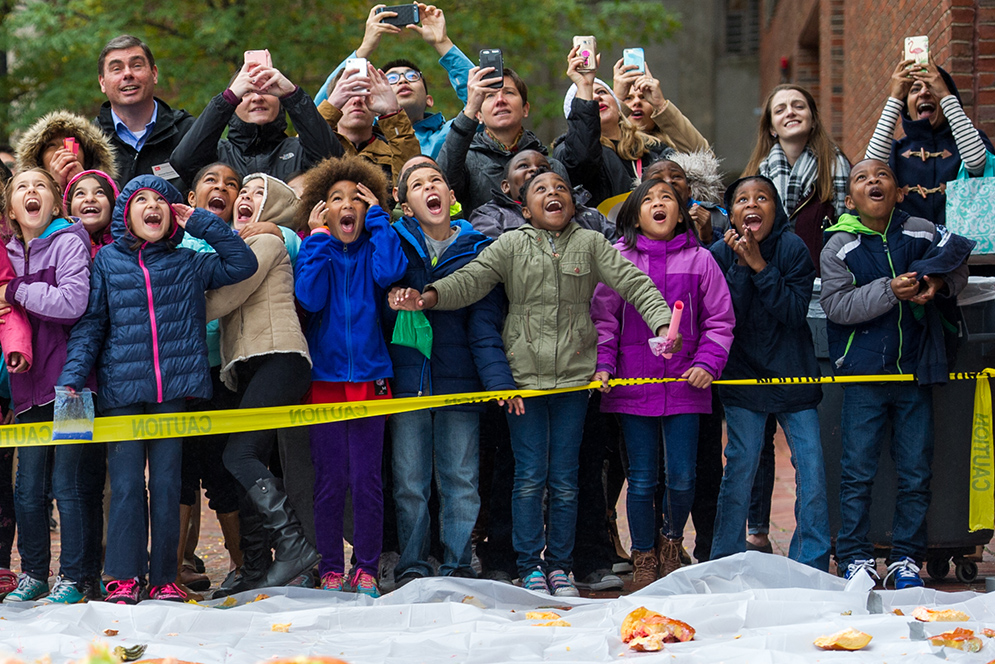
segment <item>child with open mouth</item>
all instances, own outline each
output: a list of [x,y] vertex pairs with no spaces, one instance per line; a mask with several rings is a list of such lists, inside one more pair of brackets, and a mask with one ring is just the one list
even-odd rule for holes
[[115,201],[119,192],[116,183],[108,174],[98,170],[89,170],[76,175],[69,183],[63,198],[63,203],[70,216],[77,218],[89,234],[91,243],[91,257],[95,257],[99,249],[113,242],[113,237],[110,231],[110,223]]
[[[247,279],[258,268],[254,255],[216,214],[182,205],[180,193],[162,178],[143,174],[127,184],[116,200],[111,226],[115,242],[99,251],[93,265],[89,305],[70,336],[66,361],[57,383],[78,391],[96,365],[99,409],[104,416],[175,413],[185,411],[188,399],[209,399],[213,393],[205,340],[205,291]],[[186,593],[176,585],[182,438],[108,443],[107,461],[112,491],[105,562],[109,603],[134,604],[142,599],[140,577],[148,568],[149,599],[185,601]],[[178,246],[186,231],[212,244],[217,253],[198,253]],[[151,524],[151,552],[146,545],[146,523]],[[148,505],[146,509],[146,462],[149,468]]]
[[[312,314],[305,332],[313,365],[307,403],[336,403],[390,398],[391,362],[381,330],[379,309],[387,289],[404,275],[407,263],[398,235],[389,226],[386,177],[378,166],[352,155],[341,159],[327,159],[306,174],[298,222],[311,230],[302,243],[295,269],[295,293],[302,308]],[[311,454],[315,472],[314,510],[322,589],[348,590],[379,597],[377,581],[383,533],[383,493],[381,477],[385,415],[310,426]],[[346,578],[343,544],[343,515],[347,490],[352,492],[355,564]]]
[[[806,318],[816,272],[804,241],[789,231],[789,222],[774,183],[764,176],[748,176],[734,182],[726,191],[725,202],[733,227],[710,248],[727,280],[736,318],[733,343],[722,379],[754,379],[820,375],[811,334]],[[711,553],[713,559],[744,551],[747,518],[768,415],[774,415],[786,435],[796,473],[795,531],[789,549],[790,558],[824,571],[828,570],[830,546],[826,485],[817,407],[822,395],[820,385],[719,386],[719,395],[725,408],[728,437]]]
[[[503,332],[504,349],[518,389],[542,389],[587,386],[596,372],[597,334],[590,316],[590,302],[597,283],[605,283],[634,305],[654,333],[666,337],[671,311],[651,279],[620,254],[601,233],[582,228],[573,220],[575,209],[570,185],[556,173],[544,171],[522,185],[523,213],[528,222],[515,232],[505,233],[462,269],[419,290],[396,288],[390,292],[389,303],[396,310],[460,309],[480,300],[503,282],[510,305]],[[516,469],[513,499],[513,542],[518,555],[518,571],[525,589],[560,596],[577,596],[578,592],[570,578],[577,517],[577,471],[588,396],[586,390],[510,400],[508,416]],[[547,530],[543,516],[543,492],[549,490],[549,525]]]

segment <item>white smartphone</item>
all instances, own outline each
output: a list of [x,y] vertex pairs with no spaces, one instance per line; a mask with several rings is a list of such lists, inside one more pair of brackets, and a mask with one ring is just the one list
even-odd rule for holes
[[922,35],[920,36],[906,37],[904,41],[904,59],[909,60],[914,60],[916,65],[928,65],[929,59],[928,35]]
[[366,76],[368,72],[368,62],[366,58],[360,58],[347,58],[344,67],[344,75],[347,77],[357,75]]

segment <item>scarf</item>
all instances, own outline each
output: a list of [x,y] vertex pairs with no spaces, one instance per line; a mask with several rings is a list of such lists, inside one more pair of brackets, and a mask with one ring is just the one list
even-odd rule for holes
[[[818,162],[810,146],[806,146],[792,168],[779,143],[774,143],[767,157],[759,165],[759,172],[773,181],[789,215],[793,215],[796,210],[814,192],[818,177]],[[845,189],[850,169],[849,161],[837,150],[836,163],[833,174],[834,186],[833,204],[837,217],[845,213]]]

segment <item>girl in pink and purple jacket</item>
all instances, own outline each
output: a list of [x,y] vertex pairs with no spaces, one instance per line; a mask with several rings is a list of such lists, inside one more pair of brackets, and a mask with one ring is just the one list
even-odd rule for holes
[[[729,292],[723,274],[709,251],[699,245],[684,201],[670,184],[652,178],[635,189],[620,209],[616,225],[624,237],[615,245],[622,254],[651,277],[672,309],[679,300],[685,309],[679,324],[684,346],[670,358],[654,355],[648,342],[654,335],[635,309],[608,287],[599,284],[593,296],[591,314],[599,334],[597,379],[620,378],[685,378],[686,382],[603,388],[602,411],[619,413],[629,462],[627,508],[632,540],[635,587],[642,587],[680,567],[679,554],[694,495],[699,413],[711,413],[711,382],[721,374],[728,357],[735,320]],[[665,504],[654,508],[661,444],[663,448],[667,486]],[[665,524],[657,546],[654,509],[662,510]]]

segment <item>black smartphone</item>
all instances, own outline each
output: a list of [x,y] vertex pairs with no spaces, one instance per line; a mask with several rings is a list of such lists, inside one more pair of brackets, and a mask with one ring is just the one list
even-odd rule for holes
[[415,4],[406,4],[408,5],[389,6],[378,9],[376,13],[389,12],[395,12],[398,16],[385,18],[381,22],[400,27],[420,23],[419,7]]
[[503,85],[503,57],[501,49],[484,49],[479,52],[479,56],[480,68],[494,67],[494,71],[493,76],[498,77],[498,81],[486,87],[500,90]]

